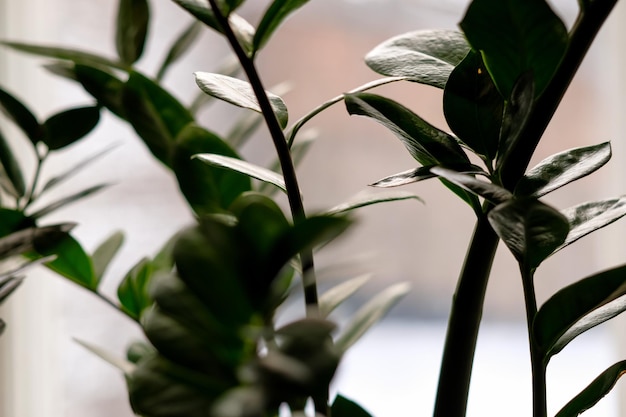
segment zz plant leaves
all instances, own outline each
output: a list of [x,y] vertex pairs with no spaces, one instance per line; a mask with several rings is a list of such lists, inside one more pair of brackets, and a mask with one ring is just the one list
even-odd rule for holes
[[56,114],[47,119],[43,124],[45,134],[41,140],[52,150],[58,150],[74,143],[84,137],[95,128],[99,121],[100,117],[100,110],[99,106],[90,106],[86,107],[80,107],[67,110]]
[[537,313],[533,323],[533,332],[535,340],[543,353],[546,359],[562,350],[569,342],[582,333],[612,318],[626,310],[626,266],[620,266],[615,268],[596,274],[579,281],[560,290],[544,303]]
[[398,201],[412,199],[422,202],[424,201],[414,194],[409,192],[397,191],[387,191],[389,192],[368,193],[366,192],[357,194],[344,203],[337,205],[326,211],[326,214],[335,214],[344,213],[359,208],[384,202]]
[[0,110],[16,124],[25,134],[33,144],[40,142],[44,134],[43,130],[36,117],[29,108],[18,99],[4,89],[0,88]]
[[57,200],[36,211],[31,213],[30,217],[34,219],[40,218],[45,216],[56,210],[74,202],[81,200],[88,196],[96,193],[109,186],[109,184],[98,184],[100,185],[93,186]]
[[379,45],[366,55],[366,64],[373,70],[382,75],[394,77],[405,77],[409,80],[443,89],[453,68],[459,64],[468,53],[470,49],[462,33],[450,30],[423,30],[408,33],[391,38]]
[[8,181],[6,185],[2,184],[3,188],[10,184],[12,193],[17,197],[23,197],[26,191],[26,188],[22,172],[18,162],[8,142],[1,131],[0,134],[0,163],[2,166],[4,173],[0,176],[5,176]]
[[179,36],[172,45],[169,50],[157,73],[156,79],[158,81],[162,80],[169,67],[184,55],[198,38],[201,32],[202,26],[201,22],[194,20]]
[[429,170],[434,166],[425,166],[395,174],[381,179],[369,185],[384,188],[400,186],[437,177]]
[[150,10],[148,0],[119,0],[117,17],[115,42],[118,55],[123,63],[130,67],[134,63],[141,57],[146,39],[150,17]]
[[254,53],[262,49],[278,27],[289,15],[309,1],[310,0],[273,0],[263,16],[257,27],[253,42],[253,49]]
[[0,41],[0,45],[6,46],[18,51],[35,55],[69,61],[76,63],[99,67],[119,69],[124,71],[128,70],[126,65],[115,60],[107,58],[84,51],[69,48],[46,46],[37,45],[28,43],[16,42]]
[[342,303],[357,291],[370,280],[370,275],[363,275],[351,279],[333,287],[320,296],[319,303],[320,314],[324,317],[326,317]]
[[148,258],[144,258],[134,265],[121,282],[118,287],[117,294],[123,311],[127,313],[129,316],[138,321],[141,317],[143,312],[152,305],[152,300],[148,292],[148,286],[153,275],[152,267]]
[[118,252],[122,245],[124,240],[124,234],[120,230],[112,234],[95,249],[91,257],[93,266],[94,274],[97,280],[101,282],[104,273],[112,260]]
[[480,196],[495,204],[503,203],[512,199],[513,195],[507,190],[503,188],[486,181],[479,180],[473,175],[480,174],[484,174],[483,170],[464,172],[459,172],[442,167],[437,166],[430,169],[432,173],[444,178],[449,181],[471,192],[476,195]]
[[84,89],[96,99],[99,105],[105,107],[114,114],[126,121],[123,99],[123,94],[125,87],[125,83],[109,72],[93,66],[82,64],[75,64],[72,69],[75,79],[82,85]]

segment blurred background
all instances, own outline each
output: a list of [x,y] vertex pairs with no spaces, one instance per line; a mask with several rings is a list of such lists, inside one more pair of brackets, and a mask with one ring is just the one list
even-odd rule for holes
[[[338,315],[339,321],[391,282],[411,281],[412,291],[391,314],[355,347],[341,366],[335,389],[358,401],[378,417],[431,414],[448,311],[474,222],[472,210],[435,181],[405,186],[426,202],[405,201],[365,208],[357,213],[358,225],[317,257],[328,283],[371,271],[375,277]],[[0,341],[0,417],[79,417],[131,416],[122,375],[78,345],[73,338],[93,343],[121,356],[131,341],[142,337],[138,328],[92,295],[45,271],[38,271],[7,303],[2,314],[10,326]],[[366,52],[392,36],[419,29],[456,28],[468,0],[313,0],[289,19],[259,57],[259,68],[268,87],[288,81],[292,89],[284,95],[292,122],[324,101],[379,77],[362,62]],[[92,136],[50,161],[49,176],[87,154],[116,142],[122,146],[87,170],[62,191],[69,193],[100,180],[116,184],[102,193],[55,213],[48,221],[77,220],[76,236],[90,251],[114,229],[126,232],[126,244],[105,277],[104,290],[114,296],[117,284],[127,270],[143,256],[152,255],[171,234],[192,219],[171,175],[155,162],[132,131],[108,113]],[[626,60],[624,49],[626,10],[620,3],[600,35],[535,155],[534,162],[569,148],[613,141],[613,161],[599,172],[550,195],[546,200],[559,208],[624,194],[626,147],[624,104]],[[310,213],[339,204],[380,178],[417,167],[398,139],[369,119],[349,117],[341,103],[311,121],[319,136],[299,170],[305,203]],[[511,255],[500,247],[489,286],[470,399],[468,416],[531,416],[530,372],[520,281]],[[117,1],[38,0],[0,1],[0,36],[5,39],[78,48],[115,57],[114,30]],[[553,414],[611,363],[626,357],[623,317],[581,336],[551,362],[548,372],[549,413]],[[536,277],[539,303],[565,285],[622,262],[626,224],[618,223],[569,247],[543,264]],[[41,66],[45,61],[0,48],[0,83],[30,104],[41,118],[68,106],[91,103],[89,98],[74,84],[50,75]],[[189,104],[197,92],[193,71],[217,72],[230,52],[223,39],[206,29],[203,38],[164,80],[178,98]],[[152,0],[152,20],[146,52],[138,68],[154,75],[167,47],[192,19],[169,0]],[[446,128],[441,108],[441,90],[404,83],[379,88],[376,92],[396,99],[436,126]],[[219,133],[227,132],[239,111],[224,103],[214,103],[201,114],[201,122]],[[272,145],[262,128],[242,151],[252,161],[264,165],[272,159]],[[615,390],[585,416],[626,416],[626,405],[619,403],[626,393]],[[569,27],[578,11],[575,0],[550,2]],[[249,0],[240,13],[252,23],[257,22],[268,1]],[[2,118],[2,131],[11,129]],[[22,162],[33,163],[27,154]]]

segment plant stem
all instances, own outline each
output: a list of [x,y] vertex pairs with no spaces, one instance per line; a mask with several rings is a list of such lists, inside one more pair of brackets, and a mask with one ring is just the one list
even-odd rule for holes
[[[444,348],[434,412],[434,417],[460,417],[465,416],[469,391],[473,361],[481,318],[487,284],[499,239],[489,224],[485,214],[478,218],[472,239],[458,283],[452,305]],[[489,211],[487,205],[484,212]]]

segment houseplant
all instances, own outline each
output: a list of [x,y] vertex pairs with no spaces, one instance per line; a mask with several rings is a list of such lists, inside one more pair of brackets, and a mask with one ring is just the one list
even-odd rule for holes
[[[153,282],[151,296],[145,293],[147,262],[125,278],[120,301],[130,317],[140,320],[158,354],[150,346],[132,357],[137,365],[120,364],[128,373],[131,401],[138,412],[147,415],[205,415],[211,408],[219,415],[271,415],[282,400],[298,410],[306,397],[312,397],[320,414],[368,415],[363,409],[341,397],[327,410],[326,390],[341,349],[351,345],[350,331],[329,345],[332,324],[317,317],[315,283],[306,273],[312,265],[311,244],[346,227],[346,221],[332,216],[304,217],[288,147],[297,144],[298,129],[320,110],[344,100],[349,113],[371,117],[392,130],[422,166],[378,181],[377,186],[399,185],[436,177],[471,206],[478,222],[459,283],[450,320],[435,415],[464,415],[477,331],[489,272],[498,238],[504,241],[519,262],[526,304],[533,371],[534,416],[546,415],[545,370],[549,359],[580,333],[622,312],[623,266],[597,274],[560,291],[541,307],[536,305],[533,278],[536,268],[550,255],[588,233],[624,216],[623,198],[582,204],[562,213],[538,200],[547,193],[595,171],[610,159],[610,146],[605,143],[562,152],[528,171],[527,163],[589,46],[616,1],[579,1],[580,15],[575,25],[568,30],[544,1],[472,1],[461,23],[463,35],[448,31],[410,33],[383,44],[368,56],[368,65],[389,78],[324,103],[286,131],[286,107],[279,97],[265,93],[253,61],[283,18],[306,2],[273,1],[255,29],[233,13],[243,1],[204,2],[179,0],[179,4],[204,23],[224,34],[235,51],[250,83],[219,74],[196,73],[199,86],[210,95],[264,114],[281,162],[283,177],[244,162],[207,131],[193,125],[187,111],[146,77],[131,69],[141,52],[149,8],[145,2],[121,2],[118,36],[121,65],[71,51],[10,44],[15,48],[61,58],[72,65],[57,65],[56,71],[79,81],[102,105],[130,122],[156,157],[175,172],[182,190],[201,222],[175,239],[172,257],[164,250],[164,274]],[[453,135],[435,128],[402,105],[364,91],[382,83],[415,81],[444,89],[444,112]],[[272,315],[286,293],[285,283],[293,273],[283,274],[282,266],[296,253],[300,253],[309,318],[277,330],[272,329]],[[624,370],[623,361],[610,368],[559,413],[562,417],[584,411],[608,391]],[[247,193],[251,187],[242,173],[286,189],[294,225],[267,196]],[[243,286],[212,288],[202,277],[206,269]],[[405,289],[397,286],[380,301],[384,308],[394,302]],[[221,290],[240,308],[223,308]],[[196,188],[201,176],[205,189],[219,189],[209,197]],[[205,344],[212,331],[224,339],[223,343]],[[252,270],[240,270],[240,256],[252,261]],[[256,271],[263,271],[261,284],[246,281]],[[120,80],[112,68],[131,73],[127,80]],[[226,328],[214,327],[215,316],[230,324]],[[209,376],[218,363],[221,368],[217,382]],[[188,161],[195,155],[212,169]],[[355,286],[342,288],[340,300],[352,292]],[[182,308],[200,300],[193,314]],[[233,170],[228,174],[215,170],[214,164]],[[259,344],[268,349],[259,355],[253,348]],[[173,261],[180,277],[168,273]],[[220,180],[235,183],[219,190]],[[219,349],[230,346],[235,358]],[[267,233],[263,239],[250,231]],[[368,310],[378,316],[384,309]],[[237,329],[250,329],[243,337]],[[187,372],[199,367],[206,372]]]

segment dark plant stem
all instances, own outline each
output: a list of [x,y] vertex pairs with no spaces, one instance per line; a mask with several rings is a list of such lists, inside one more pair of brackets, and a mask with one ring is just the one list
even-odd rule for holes
[[458,282],[452,305],[448,326],[444,349],[434,412],[434,417],[446,417],[465,416],[473,362],[487,284],[499,239],[489,224],[485,214],[478,218],[474,232]]

